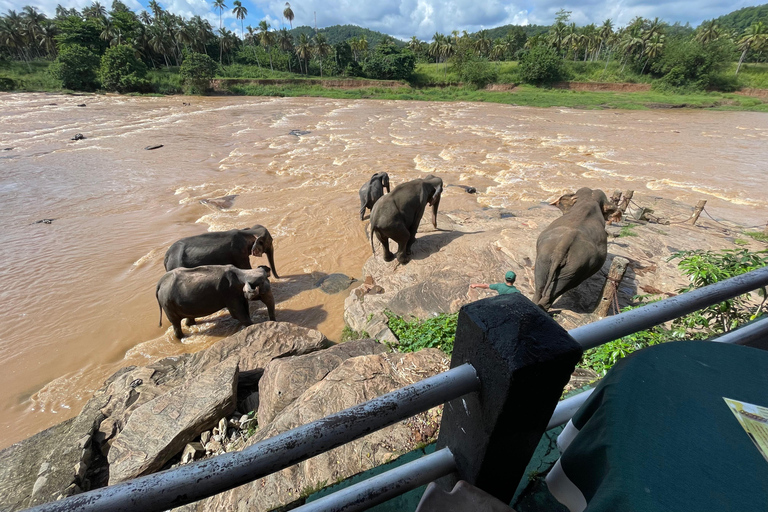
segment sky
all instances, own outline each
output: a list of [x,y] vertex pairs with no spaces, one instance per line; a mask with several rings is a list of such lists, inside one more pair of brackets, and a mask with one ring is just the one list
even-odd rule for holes
[[[509,24],[528,24],[551,25],[557,10],[564,9],[572,12],[571,19],[580,26],[591,23],[600,24],[607,18],[613,19],[614,27],[625,26],[633,17],[659,18],[670,23],[677,21],[697,26],[704,20],[711,19],[750,5],[761,5],[753,0],[682,0],[663,2],[652,0],[569,0],[519,0],[511,1],[487,0],[427,0],[297,0],[290,3],[295,16],[293,26],[307,25],[314,26],[316,16],[318,28],[340,24],[350,24],[379,31],[407,41],[413,35],[428,42],[436,32],[449,34],[454,30],[473,32]],[[282,16],[286,0],[240,0],[249,11],[244,24],[256,27],[264,18],[277,30],[288,23]],[[188,18],[197,14],[209,20],[216,29],[219,25],[219,13],[213,9],[213,2],[209,0],[159,0],[159,4],[165,9]],[[25,5],[32,5],[52,17],[57,5],[81,8],[90,4],[92,0],[0,0],[0,12],[4,13],[11,9],[19,11]],[[222,25],[240,34],[240,24],[231,11],[233,0],[224,0],[228,7],[222,15]],[[138,12],[144,9],[149,0],[122,0],[127,5]],[[101,0],[108,9],[112,0]]]

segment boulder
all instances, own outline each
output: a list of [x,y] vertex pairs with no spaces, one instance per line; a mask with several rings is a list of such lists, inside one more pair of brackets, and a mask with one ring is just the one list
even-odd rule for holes
[[387,347],[373,340],[368,339],[350,341],[324,350],[304,355],[272,360],[266,367],[262,378],[259,384],[258,422],[263,425],[272,421],[278,413],[291,403],[307,389],[324,378],[327,374],[351,357],[388,352]]
[[[270,510],[299,500],[311,490],[333,483],[391,460],[413,449],[416,444],[413,417],[273,474],[202,501],[175,510],[189,511],[226,510]],[[446,370],[449,366],[448,358],[437,349],[427,349],[414,353],[388,353],[353,357],[346,360],[323,379],[312,386],[282,411],[269,425],[263,426],[246,442],[248,446],[288,430],[324,417]],[[434,409],[421,414],[434,416]]]
[[315,283],[315,287],[319,287],[324,292],[328,294],[335,294],[346,290],[352,283],[357,281],[357,280],[341,273],[335,273],[324,277]]
[[238,367],[238,359],[235,355],[165,394],[157,397],[135,410],[121,432],[116,436],[108,453],[110,485],[156,471],[198,436],[200,432],[213,427],[220,418],[230,414],[235,410]]

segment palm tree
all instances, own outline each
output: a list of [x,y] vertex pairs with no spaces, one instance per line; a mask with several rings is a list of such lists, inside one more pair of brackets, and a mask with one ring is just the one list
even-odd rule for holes
[[475,48],[478,54],[483,57],[487,57],[489,54],[493,44],[488,35],[488,30],[482,30],[478,32],[476,41],[475,42]]
[[[222,28],[222,14],[224,9],[229,7],[224,3],[224,0],[214,0],[213,5],[214,9],[218,9],[220,12],[220,26],[219,31],[221,34]],[[221,37],[219,41],[220,43],[220,65],[222,62],[222,55],[223,51]]]
[[243,20],[247,15],[247,10],[242,4],[240,0],[234,0],[233,4],[235,6],[232,11],[235,15],[237,19],[241,20],[241,36],[244,40],[244,30],[243,26],[244,22]]
[[606,19],[599,29],[598,33],[600,40],[600,46],[598,50],[598,59],[604,44],[606,44],[613,34],[613,24],[611,19]]
[[275,42],[275,38],[274,33],[270,31],[270,27],[269,23],[265,20],[261,20],[259,24],[259,31],[258,36],[261,44],[269,55],[270,61],[270,69],[273,71],[272,55],[270,49]]
[[155,20],[156,22],[162,16],[163,10],[156,0],[151,0],[148,4],[148,6],[152,12]]
[[290,6],[289,2],[286,2],[285,5],[286,6],[283,12],[283,15],[289,22],[292,30],[292,21],[294,18],[294,14]]
[[766,32],[766,28],[763,22],[755,23],[747,29],[739,41],[739,49],[743,49],[737,68],[736,73],[737,75],[745,57],[750,48],[761,49],[766,43],[768,39],[768,35]]
[[57,48],[55,40],[55,36],[59,33],[58,25],[49,21],[41,26],[39,39],[39,43],[46,51],[51,56],[55,56],[57,52]]
[[106,17],[107,13],[106,9],[99,1],[94,1],[91,5],[83,9],[83,16],[87,18],[101,18]]
[[[219,30],[220,43],[225,52],[228,52],[237,46],[238,39],[234,33],[225,28]],[[232,61],[230,54],[230,65]]]
[[642,69],[641,74],[643,74],[646,67],[650,60],[658,57],[663,51],[665,35],[656,33],[646,44],[644,52],[647,58],[647,59]]
[[[286,28],[282,28],[278,34],[278,44],[283,51],[290,53],[294,51],[293,38]],[[289,68],[289,72],[292,72],[291,67],[291,60],[289,56],[288,62]]]
[[307,60],[311,57],[312,51],[311,44],[309,39],[305,33],[301,33],[300,35],[298,44],[295,49],[295,52],[301,63],[303,60],[304,66],[305,74],[308,74],[307,65]]
[[706,45],[720,37],[720,27],[715,19],[708,21],[704,21],[699,28],[695,37],[696,40],[700,42],[704,45]]
[[320,65],[321,78],[323,76],[322,71],[322,62],[325,57],[332,51],[332,47],[328,43],[323,33],[318,33],[314,38],[314,53],[318,58]]

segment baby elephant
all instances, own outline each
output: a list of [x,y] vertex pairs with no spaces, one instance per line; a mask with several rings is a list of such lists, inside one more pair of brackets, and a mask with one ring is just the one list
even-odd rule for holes
[[390,191],[389,175],[385,172],[380,172],[373,175],[359,190],[360,204],[360,220],[364,219],[366,209],[372,209],[374,205],[384,194],[383,190],[386,188],[388,194]]
[[191,268],[177,268],[168,272],[159,280],[156,290],[156,296],[160,309],[160,326],[162,326],[162,316],[163,310],[173,326],[175,336],[180,339],[184,336],[180,325],[184,317],[188,319],[187,325],[194,325],[195,318],[209,315],[226,307],[232,316],[247,326],[253,324],[250,315],[248,301],[259,299],[267,306],[269,320],[275,321],[275,305],[269,281],[270,267],[260,265],[257,269],[243,270],[231,265],[210,265]]

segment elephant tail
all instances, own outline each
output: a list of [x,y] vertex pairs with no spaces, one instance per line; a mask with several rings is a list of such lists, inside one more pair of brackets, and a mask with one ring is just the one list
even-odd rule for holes
[[157,327],[162,327],[162,320],[163,312],[162,307],[160,303],[159,299],[157,296],[157,291],[156,293],[156,297],[160,311],[159,326]]
[[371,247],[373,255],[374,256],[375,256],[374,237],[375,229],[372,225],[371,227],[371,231],[370,236]]

